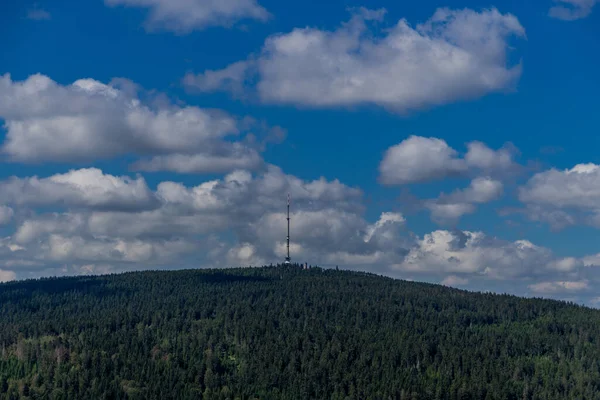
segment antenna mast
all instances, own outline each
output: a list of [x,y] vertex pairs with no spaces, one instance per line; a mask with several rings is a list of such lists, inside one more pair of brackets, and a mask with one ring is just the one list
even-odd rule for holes
[[290,195],[288,192],[287,203],[287,255],[285,259],[285,265],[289,265],[291,263],[290,252]]

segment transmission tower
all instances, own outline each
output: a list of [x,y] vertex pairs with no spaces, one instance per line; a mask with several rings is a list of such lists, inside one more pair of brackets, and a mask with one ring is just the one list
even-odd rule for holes
[[290,265],[291,264],[290,251],[290,195],[288,192],[287,203],[287,252],[287,256],[286,256],[284,264],[286,265]]

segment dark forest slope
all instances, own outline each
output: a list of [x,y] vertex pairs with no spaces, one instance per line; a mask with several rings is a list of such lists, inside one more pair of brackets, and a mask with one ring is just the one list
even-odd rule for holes
[[399,281],[372,275],[332,270],[271,267],[255,269],[193,270],[170,272],[140,272],[109,276],[51,279],[0,284],[0,398],[100,398],[163,399],[174,398],[249,399],[600,399],[600,315],[598,311],[559,302],[464,292],[439,286]]

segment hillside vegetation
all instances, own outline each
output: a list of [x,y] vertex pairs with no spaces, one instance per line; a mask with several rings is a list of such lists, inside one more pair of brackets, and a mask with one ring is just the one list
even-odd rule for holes
[[600,399],[600,312],[562,302],[473,293],[432,285],[401,281],[362,273],[277,266],[261,268],[138,272],[107,276],[45,279],[0,284],[0,399],[109,399],[461,399]]

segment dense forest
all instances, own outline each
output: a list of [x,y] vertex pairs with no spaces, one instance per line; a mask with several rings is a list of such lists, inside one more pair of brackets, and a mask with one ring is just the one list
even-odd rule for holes
[[260,268],[135,272],[116,275],[19,281],[0,285],[0,399],[457,399],[600,399],[600,311],[556,301],[467,292],[435,285],[402,281],[364,273],[314,268],[274,266]]

